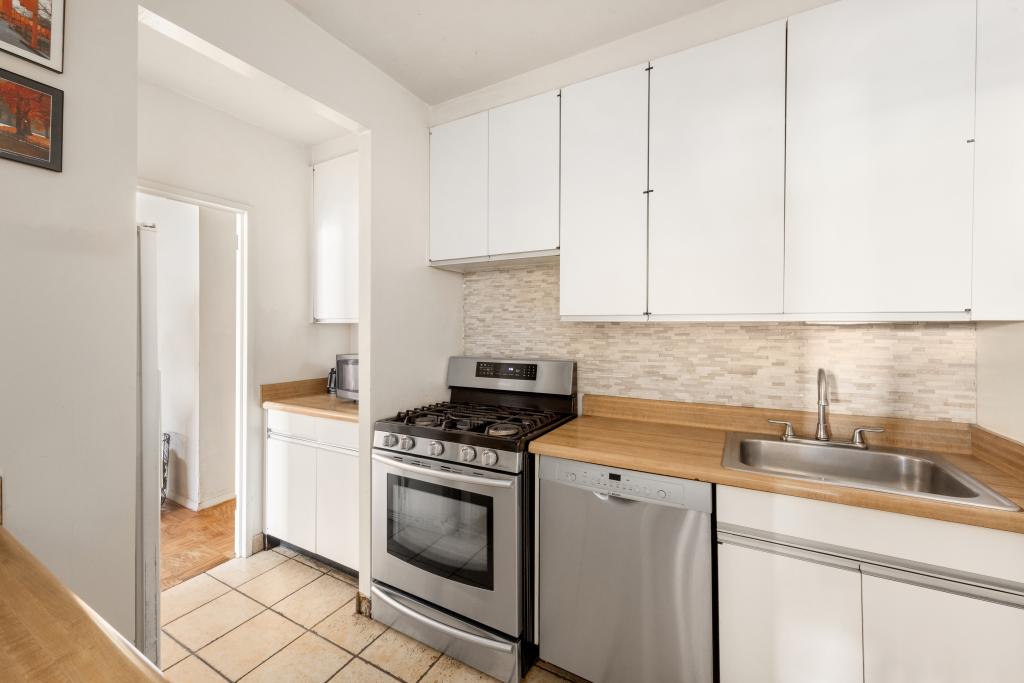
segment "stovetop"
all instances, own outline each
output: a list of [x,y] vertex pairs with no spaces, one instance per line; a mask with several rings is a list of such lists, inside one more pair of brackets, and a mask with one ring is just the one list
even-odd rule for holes
[[561,414],[551,411],[473,403],[440,402],[416,409],[401,412],[393,418],[381,422],[413,426],[433,430],[439,439],[446,439],[451,433],[468,434],[477,434],[514,441],[522,437],[530,438],[533,433],[564,418]]

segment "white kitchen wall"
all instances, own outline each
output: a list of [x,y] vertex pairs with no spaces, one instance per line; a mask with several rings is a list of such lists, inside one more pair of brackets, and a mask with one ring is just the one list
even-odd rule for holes
[[230,499],[235,495],[235,346],[236,213],[200,206],[199,211],[199,424],[199,476],[198,507],[202,509]]
[[198,509],[199,499],[200,420],[199,410],[200,316],[200,263],[199,210],[197,206],[147,194],[138,193],[136,214],[138,222],[155,224],[157,228],[157,347],[160,378],[160,429],[171,436],[168,469],[168,496],[177,503],[194,510]]
[[5,160],[0,161],[0,311],[4,312],[0,331],[0,398],[0,473],[3,477],[4,526],[64,582],[124,635],[134,638],[137,429],[137,242],[135,224],[136,5],[122,0],[91,0],[66,4],[65,74],[56,74],[12,56],[0,53],[0,67],[64,90],[65,96],[63,173],[56,173]]
[[1024,443],[1024,322],[1008,323],[979,323],[977,333],[977,379],[978,424],[997,433]]
[[972,323],[858,325],[645,323],[599,323],[561,322],[559,314],[558,265],[548,265],[466,274],[464,285],[465,353],[487,356],[565,358],[579,361],[579,392],[693,402],[805,410],[816,409],[816,370],[823,366],[831,372],[831,409],[837,413],[975,422],[975,329]]
[[[366,172],[360,183],[370,197],[365,217],[361,208],[359,345],[361,377],[360,426],[361,455],[360,472],[361,491],[369,491],[371,478],[370,456],[373,422],[408,406],[438,399],[446,394],[445,371],[448,356],[461,351],[461,276],[425,267],[427,237],[428,146],[426,105],[373,65],[314,24],[284,0],[142,0],[145,7],[368,128],[370,133],[360,157]],[[360,504],[362,592],[369,593],[370,559],[370,499],[366,495]],[[249,480],[249,491],[258,491],[261,482]],[[287,346],[275,350],[280,356],[289,352]]]

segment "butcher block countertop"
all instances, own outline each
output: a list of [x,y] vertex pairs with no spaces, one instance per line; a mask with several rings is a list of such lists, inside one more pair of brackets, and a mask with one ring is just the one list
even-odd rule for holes
[[322,378],[282,383],[261,385],[261,401],[264,408],[296,413],[331,419],[353,422],[358,422],[359,414],[357,402],[332,395],[327,392],[327,380]]
[[5,529],[0,529],[0,670],[0,679],[7,681],[51,681],[113,683],[166,681],[157,669],[105,621],[65,586]]
[[[727,432],[779,435],[782,427],[766,423],[768,419],[791,420],[799,435],[814,434],[816,413],[596,396],[585,396],[583,416],[531,442],[530,450],[534,453],[632,470],[807,498],[1008,531],[1024,533],[1024,512],[1009,512],[733,470],[721,466]],[[970,424],[890,418],[876,418],[832,414],[830,420],[835,440],[848,440],[856,426],[882,426],[886,433],[866,435],[869,445],[930,451],[939,455],[1024,508],[1024,446]]]

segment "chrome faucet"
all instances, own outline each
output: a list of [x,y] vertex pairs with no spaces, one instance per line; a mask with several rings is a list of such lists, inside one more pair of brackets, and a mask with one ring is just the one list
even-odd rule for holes
[[826,373],[823,368],[819,368],[817,376],[818,398],[818,418],[815,438],[819,441],[830,441],[831,435],[827,414],[827,407],[829,406],[828,391],[828,382]]
[[818,401],[818,415],[816,433],[814,439],[798,437],[795,432],[792,422],[785,420],[768,419],[769,423],[781,425],[786,428],[781,438],[784,441],[805,444],[819,444],[824,443],[832,447],[845,448],[854,448],[865,450],[869,448],[863,437],[864,433],[879,433],[885,430],[881,428],[861,427],[855,428],[850,442],[832,442],[831,437],[831,429],[828,422],[827,408],[830,404],[828,396],[828,380],[825,370],[820,368],[817,375]]

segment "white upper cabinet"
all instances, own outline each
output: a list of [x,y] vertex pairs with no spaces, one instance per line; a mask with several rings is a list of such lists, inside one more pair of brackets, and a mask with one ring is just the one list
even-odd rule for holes
[[641,318],[646,311],[647,234],[646,208],[647,172],[647,107],[648,73],[644,64],[566,87],[562,90],[561,277],[561,315]]
[[971,307],[972,183],[973,165],[976,1],[970,0],[844,0],[791,17],[788,32],[787,167],[785,310],[789,313],[961,313]]
[[654,61],[650,87],[650,312],[654,315],[779,314],[783,312],[786,62],[786,25],[784,20]]
[[489,111],[489,129],[488,254],[495,255],[552,250],[559,247],[559,92],[553,91],[496,108]]
[[359,154],[353,153],[315,165],[313,177],[315,277],[314,283],[313,314],[315,322],[334,322],[353,323],[358,322],[359,242]]
[[975,203],[973,293],[972,318],[980,320],[1024,320],[1024,190],[1024,51],[1024,0],[978,0],[978,39]]
[[432,128],[430,139],[430,259],[434,261],[487,256],[488,186],[488,112],[483,112]]

